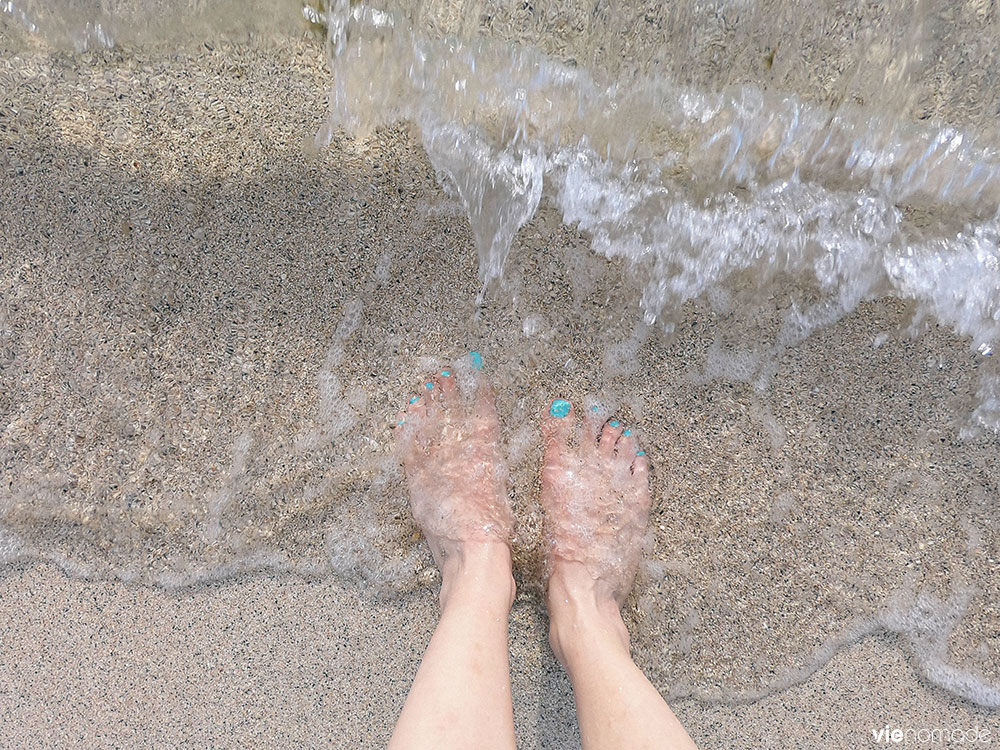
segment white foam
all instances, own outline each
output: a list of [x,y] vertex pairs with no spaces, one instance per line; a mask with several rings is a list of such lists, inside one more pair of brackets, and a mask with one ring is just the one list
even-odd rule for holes
[[743,703],[756,701],[803,682],[822,668],[841,650],[877,632],[888,632],[899,637],[900,644],[910,655],[923,677],[933,684],[969,701],[988,708],[1000,708],[1000,687],[969,670],[951,663],[948,651],[949,639],[966,612],[973,592],[959,585],[945,601],[930,592],[901,588],[890,593],[883,608],[873,616],[857,619],[826,639],[811,655],[802,660],[802,665],[783,672],[761,689],[748,691],[706,690],[684,686],[672,692],[672,697],[688,696],[708,702]]
[[[842,107],[833,112],[784,93],[770,93],[750,84],[716,93],[678,84],[667,75],[605,78],[603,70],[566,66],[534,49],[482,38],[451,43],[425,32],[414,18],[392,23],[393,33],[366,8],[353,13],[353,40],[333,62],[336,72],[331,121],[362,135],[378,124],[407,118],[418,124],[430,160],[465,204],[478,250],[482,280],[500,279],[515,232],[532,216],[543,192],[562,213],[564,221],[587,233],[596,254],[621,260],[642,291],[634,303],[645,322],[671,332],[686,302],[705,297],[718,315],[729,315],[739,308],[731,290],[748,278],[763,291],[779,275],[795,281],[782,328],[773,341],[756,341],[757,368],[729,360],[722,375],[766,388],[777,371],[779,351],[842,319],[866,300],[887,294],[914,301],[918,315],[932,316],[970,339],[975,350],[988,352],[1000,336],[1000,159],[985,137],[948,126],[897,121],[878,110]],[[566,253],[566,274],[577,306],[589,296],[605,268],[574,248]],[[618,374],[633,372],[635,358],[627,345],[607,348],[606,361]],[[915,226],[905,209],[912,205],[943,218],[934,230]],[[975,424],[1000,429],[992,403],[984,403]],[[819,296],[794,292],[798,288],[818,288]]]
[[373,278],[378,282],[383,284],[389,281],[392,267],[392,256],[391,252],[387,250],[381,255],[373,273]]
[[637,372],[640,364],[639,352],[648,339],[651,332],[650,327],[644,322],[639,319],[635,324],[629,337],[621,341],[612,343],[606,347],[603,358],[603,365],[608,374],[615,376],[627,376]]
[[794,493],[786,491],[778,494],[775,499],[772,505],[770,517],[773,522],[777,522],[785,520],[789,515],[798,505],[798,499]]
[[773,451],[779,451],[786,443],[786,432],[783,426],[774,415],[769,405],[759,398],[755,398],[751,401],[749,413],[753,421],[761,427],[768,438]]
[[0,565],[9,564],[27,557],[28,553],[24,546],[14,533],[5,529],[0,525]]
[[361,321],[364,307],[361,298],[355,297],[349,300],[342,306],[341,311],[342,318],[338,325],[334,335],[334,341],[342,343],[354,332]]
[[738,382],[750,383],[754,381],[760,370],[763,358],[758,352],[746,350],[740,350],[728,348],[716,340],[709,349],[706,356],[704,365],[700,372],[696,371],[689,373],[689,377],[694,383],[703,384],[716,379],[722,379]]
[[525,317],[522,323],[522,330],[525,337],[533,337],[545,330],[548,326],[546,319],[543,315],[530,315]]
[[515,466],[521,463],[529,453],[532,448],[537,445],[538,441],[537,429],[531,422],[522,422],[520,426],[507,440],[507,449],[506,453],[508,465]]
[[980,376],[977,397],[979,403],[960,432],[960,436],[964,439],[979,437],[984,429],[994,433],[1000,433],[1000,373],[985,371]]
[[982,532],[971,520],[968,516],[961,518],[960,525],[967,536],[966,543],[966,550],[971,553],[979,552],[982,548],[983,536]]
[[617,401],[609,394],[588,395],[583,400],[582,406],[574,404],[579,417],[592,419],[603,422],[609,419],[617,412],[618,406]]
[[974,592],[966,587],[958,587],[945,601],[928,592],[913,593],[906,590],[895,592],[886,608],[877,618],[877,623],[886,629],[899,635],[924,676],[928,681],[976,704],[990,708],[1000,708],[1000,685],[991,684],[980,676],[952,664],[949,657],[949,639],[968,609]]
[[438,121],[426,112],[421,123],[424,147],[435,169],[447,175],[455,187],[468,213],[480,261],[480,278],[487,284],[500,278],[515,232],[533,216],[541,196],[545,159],[540,150],[515,144],[503,149],[496,149],[474,128],[466,128],[455,123]]

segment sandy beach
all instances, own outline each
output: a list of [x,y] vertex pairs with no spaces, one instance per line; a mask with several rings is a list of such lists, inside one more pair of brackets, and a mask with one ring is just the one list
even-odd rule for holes
[[380,747],[386,743],[437,618],[436,572],[409,516],[390,441],[390,419],[426,368],[482,349],[495,384],[511,458],[519,595],[511,618],[511,662],[519,748],[579,747],[570,685],[547,645],[545,613],[539,604],[538,414],[553,397],[596,398],[636,426],[654,464],[654,542],[649,563],[626,610],[636,659],[703,748],[867,748],[881,727],[987,729],[1000,738],[1000,663],[996,435],[958,438],[975,401],[977,363],[966,342],[933,324],[911,339],[906,306],[892,299],[867,302],[846,320],[781,353],[768,389],[717,375],[738,368],[726,346],[769,323],[765,312],[736,321],[692,303],[673,340],[635,335],[634,285],[622,265],[597,257],[546,201],[514,242],[507,279],[518,298],[493,297],[476,313],[479,284],[468,220],[438,182],[411,126],[399,125],[358,142],[338,134],[328,150],[312,143],[326,116],[329,75],[315,39],[276,46],[216,45],[165,52],[25,53],[0,60],[0,238],[0,526],[16,534],[0,545],[0,712],[4,747]]
[[[278,576],[248,577],[171,594],[147,587],[75,580],[48,566],[10,568],[4,575],[2,650],[4,677],[1,686],[6,747],[247,747],[383,747],[387,741],[436,619],[436,597],[427,590],[386,604],[328,581],[301,581]],[[701,747],[854,748],[874,745],[871,733],[889,723],[905,727],[995,728],[996,714],[976,709],[918,680],[895,639],[875,635],[843,650],[807,681],[771,697],[745,705],[709,704],[686,699],[672,705]],[[545,639],[546,621],[538,607],[516,603],[511,620],[511,664],[519,748],[579,748],[571,690]]]

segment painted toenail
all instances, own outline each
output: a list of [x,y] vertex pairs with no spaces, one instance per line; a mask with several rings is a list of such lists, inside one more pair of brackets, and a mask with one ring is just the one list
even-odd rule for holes
[[427,389],[430,390],[434,387],[432,382],[428,382],[425,384]]
[[401,421],[399,421],[397,422],[397,426],[401,426],[401,425],[405,424],[405,420]]
[[614,420],[609,423],[610,427],[616,428],[619,426],[620,422],[616,420]]
[[599,410],[598,406],[592,406],[591,409],[591,411],[595,413],[599,411]]
[[440,374],[444,377],[449,377],[451,374],[449,370],[443,370]]
[[637,451],[636,456],[643,456],[645,455],[645,451],[639,450],[641,451]]
[[569,414],[571,407],[570,402],[562,399],[557,399],[552,402],[549,415],[557,417],[564,417]]
[[421,397],[417,396],[413,396],[410,400],[409,403],[412,404],[416,403],[419,399]]
[[480,371],[483,367],[483,359],[481,354],[477,351],[473,351],[469,355],[471,359],[473,368]]
[[631,429],[625,429],[623,435],[626,436],[630,436],[632,433]]

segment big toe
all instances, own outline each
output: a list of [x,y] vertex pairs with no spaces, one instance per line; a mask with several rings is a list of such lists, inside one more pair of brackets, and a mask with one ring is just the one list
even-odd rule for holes
[[575,424],[575,414],[571,403],[563,399],[556,399],[551,403],[546,416],[542,418],[541,429],[544,438],[545,450],[545,464],[551,464],[561,456],[566,448]]
[[436,401],[443,409],[448,410],[452,408],[459,399],[455,378],[451,370],[445,369],[438,374],[434,376],[431,380],[433,387],[430,393],[431,399]]

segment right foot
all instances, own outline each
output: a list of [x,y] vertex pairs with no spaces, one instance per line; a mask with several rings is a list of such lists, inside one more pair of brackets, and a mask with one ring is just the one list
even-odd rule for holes
[[[575,415],[569,402],[555,401],[542,424],[545,446],[541,500],[547,518],[548,540],[546,563],[550,595],[555,582],[561,592],[582,587],[590,587],[598,602],[611,601],[620,609],[632,586],[641,560],[650,507],[647,460],[633,433],[614,421],[606,423],[590,414],[585,415],[580,430],[576,429]],[[579,438],[570,445],[575,432]]]
[[399,417],[396,433],[397,449],[404,465],[413,516],[428,542],[443,577],[442,600],[448,597],[449,579],[455,578],[466,562],[497,564],[506,574],[498,576],[513,600],[513,580],[510,574],[509,541],[513,524],[506,485],[506,470],[499,451],[499,421],[490,387],[481,374],[473,372],[476,394],[467,400],[460,391],[454,374],[446,370],[440,375],[429,379]]

